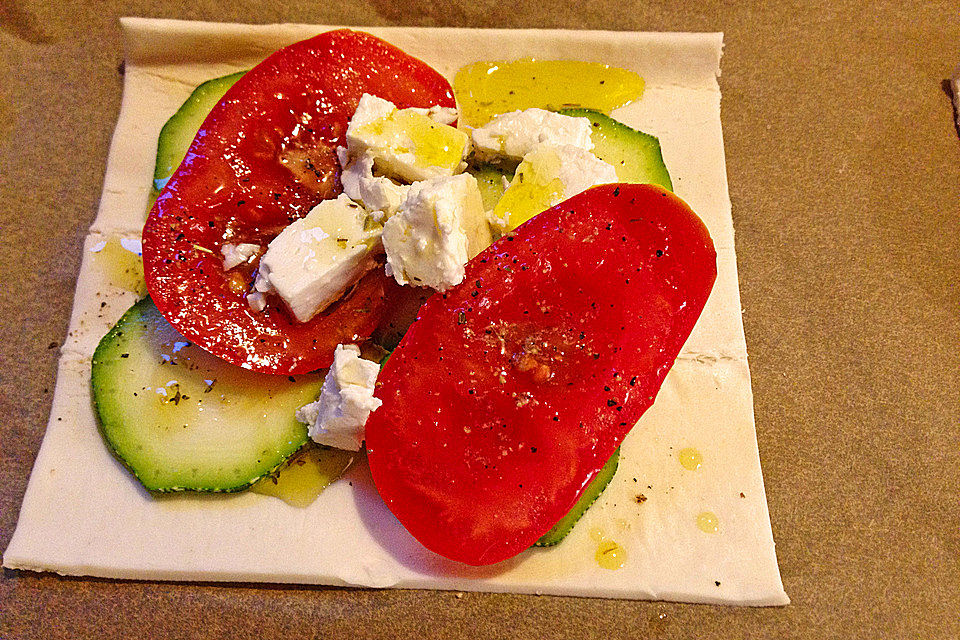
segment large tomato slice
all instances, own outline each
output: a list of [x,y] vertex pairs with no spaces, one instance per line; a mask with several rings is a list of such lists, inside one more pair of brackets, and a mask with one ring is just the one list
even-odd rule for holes
[[366,438],[371,473],[382,498],[404,526],[427,548],[448,558],[475,565],[496,563],[527,549],[572,507],[584,488],[652,402],[706,302],[716,276],[716,254],[705,226],[683,201],[657,186],[630,184],[595,187],[533,218],[469,262],[464,283],[429,300],[380,375],[377,395],[384,403],[367,421]]
[[456,105],[449,82],[427,65],[369,34],[339,29],[283,48],[244,75],[210,112],[177,172],[172,176],[148,217],[143,234],[143,253],[147,286],[159,310],[182,334],[211,353],[237,365],[262,372],[297,373],[328,366],[337,343],[355,341],[371,334],[383,309],[387,279],[380,269],[370,273],[338,304],[306,323],[298,323],[276,305],[259,314],[250,310],[244,296],[246,283],[223,271],[220,247],[225,243],[254,242],[265,246],[284,227],[341,190],[335,148],[342,143],[346,127],[363,92],[388,99],[400,106]]

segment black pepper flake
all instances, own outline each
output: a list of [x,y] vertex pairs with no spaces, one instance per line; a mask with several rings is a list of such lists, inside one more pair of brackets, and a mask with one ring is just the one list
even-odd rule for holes
[[739,492],[741,493],[739,494],[741,498],[745,498],[745,494],[743,492]]
[[619,196],[620,192],[620,188],[618,187],[614,189],[613,196],[615,197]]
[[609,392],[611,391],[611,388],[609,386],[605,386],[603,387],[604,391]]
[[50,342],[47,348],[50,349],[54,349],[58,347],[60,345],[55,341],[51,341],[53,342]]
[[552,419],[553,421],[557,422],[559,421],[559,417],[557,416],[553,416]]
[[612,407],[617,405],[617,401],[614,399],[610,399],[607,401],[607,405],[611,407]]
[[296,378],[295,377],[291,375],[292,376],[288,376],[288,380],[291,382],[296,382]]
[[597,353],[592,354],[592,355],[595,360],[599,360],[601,354]]
[[637,376],[634,376],[630,381],[630,385],[632,386],[636,386],[638,380]]
[[721,584],[721,582],[719,581],[715,581],[715,584],[718,588]]
[[468,389],[468,393],[469,395],[473,395],[475,394],[475,390],[473,389]]
[[238,200],[237,202],[237,206],[240,206],[245,204],[245,200]]
[[662,257],[664,253],[662,250],[658,249],[656,251],[656,256],[658,257]]
[[459,312],[458,316],[457,325],[461,325],[466,323],[466,318],[465,313],[461,311],[462,312]]
[[641,493],[636,495],[635,500],[636,504],[641,504],[647,500],[646,496]]
[[475,290],[472,292],[471,293],[471,297],[477,297],[479,292]]
[[537,447],[535,447],[531,446],[530,449],[531,453],[536,453],[537,451]]

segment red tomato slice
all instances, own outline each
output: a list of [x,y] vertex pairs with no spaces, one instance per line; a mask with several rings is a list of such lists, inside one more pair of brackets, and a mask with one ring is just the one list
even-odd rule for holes
[[716,277],[716,254],[705,226],[683,201],[657,186],[632,184],[595,187],[533,218],[469,262],[464,283],[429,300],[380,375],[377,395],[384,402],[365,425],[370,470],[380,494],[397,518],[425,547],[445,557],[473,565],[491,564],[514,556],[535,542],[573,506],[579,495],[652,402],[706,302]]
[[234,282],[223,270],[220,248],[223,243],[254,242],[265,246],[288,224],[307,213],[320,201],[340,193],[339,168],[335,154],[363,92],[386,98],[401,107],[456,106],[449,83],[428,65],[365,33],[341,30],[328,32],[280,50],[244,75],[225,95],[204,122],[185,159],[162,192],[148,218],[143,233],[143,253],[147,286],[158,308],[179,332],[206,350],[234,364],[265,373],[298,373],[329,366],[336,344],[366,338],[375,327],[383,309],[387,279],[380,269],[370,273],[336,305],[306,323],[298,323],[277,305],[261,313],[251,311],[243,295],[248,281]]

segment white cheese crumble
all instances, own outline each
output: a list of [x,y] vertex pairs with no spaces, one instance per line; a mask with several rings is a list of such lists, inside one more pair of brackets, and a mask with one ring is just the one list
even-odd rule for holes
[[385,217],[390,217],[395,213],[408,190],[410,186],[397,184],[388,178],[373,176],[374,158],[371,153],[363,153],[359,157],[345,165],[341,174],[341,181],[344,193],[355,201],[362,203],[365,208],[372,212],[378,211],[383,213]]
[[458,119],[458,110],[455,108],[435,105],[428,108],[410,108],[413,112],[420,113],[441,124],[452,126]]
[[569,145],[588,151],[593,149],[590,120],[582,117],[571,117],[537,108],[530,108],[525,110],[509,112],[495,117],[487,124],[473,130],[471,135],[476,157],[482,161],[498,161],[505,160],[518,162],[540,144],[558,144]]
[[224,271],[228,271],[242,264],[251,262],[258,256],[262,249],[260,245],[251,243],[243,243],[235,244],[227,243],[222,245],[220,250],[224,258]]
[[[385,176],[405,183],[440,176],[447,176],[462,172],[467,167],[463,161],[469,151],[469,137],[455,128],[436,121],[417,109],[397,109],[393,103],[369,94],[363,94],[346,132],[348,158],[355,159],[366,153],[373,156],[377,170]],[[446,113],[438,110],[437,115]]]
[[360,358],[360,349],[355,345],[337,345],[333,363],[327,374],[318,400],[297,410],[295,419],[308,425],[308,432],[311,438],[320,444],[346,450],[359,450],[364,437],[364,425],[370,413],[381,406],[382,401],[373,396],[376,379],[380,369],[377,363]]
[[247,294],[246,301],[251,309],[256,312],[262,312],[266,307],[267,302],[265,293],[254,291]]
[[393,276],[400,285],[428,286],[441,291],[462,282],[465,263],[493,241],[476,179],[467,173],[455,176],[436,178],[412,184],[397,213],[384,224],[383,242],[387,257],[387,274]]
[[556,176],[564,186],[562,199],[567,199],[593,186],[618,182],[615,168],[608,163],[601,160],[588,151],[578,147],[564,144],[565,145],[544,145],[523,159],[533,163],[552,154],[556,156],[559,168]]
[[511,230],[541,212],[593,186],[618,182],[615,167],[597,158],[589,151],[570,145],[540,144],[523,158],[510,185],[496,205],[491,215],[492,219],[504,225],[504,230]]
[[[285,228],[269,245],[260,262],[258,273],[254,286],[254,293],[277,293],[299,322],[306,322],[319,312],[341,297],[345,290],[376,265],[373,255],[378,248],[382,229],[364,208],[342,193],[338,198],[321,202],[304,217]],[[248,296],[248,303],[254,306],[255,302]]]

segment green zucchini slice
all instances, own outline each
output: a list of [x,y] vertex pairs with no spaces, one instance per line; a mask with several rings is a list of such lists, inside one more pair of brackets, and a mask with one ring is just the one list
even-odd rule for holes
[[626,183],[655,184],[672,191],[673,187],[669,173],[663,161],[659,140],[653,136],[634,129],[598,111],[577,108],[558,111],[563,115],[588,118],[592,124],[591,140],[594,144],[593,154],[602,160],[614,166],[619,180]]
[[545,534],[533,545],[539,547],[548,547],[556,545],[566,537],[590,506],[598,499],[613,477],[618,467],[620,450],[618,447],[586,488],[581,496],[568,513],[562,518]]
[[169,325],[148,297],[130,308],[101,341],[91,361],[93,399],[102,434],[108,446],[148,490],[161,492],[188,490],[207,492],[230,492],[242,490],[278,467],[307,441],[307,427],[295,420],[295,409],[317,398],[323,382],[319,375],[277,376],[256,373],[225,363],[186,340]]

